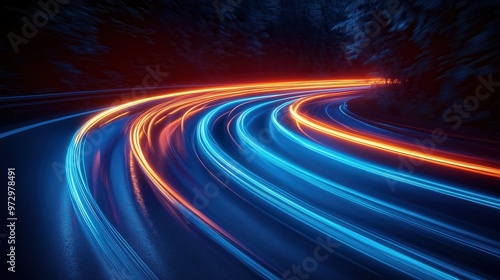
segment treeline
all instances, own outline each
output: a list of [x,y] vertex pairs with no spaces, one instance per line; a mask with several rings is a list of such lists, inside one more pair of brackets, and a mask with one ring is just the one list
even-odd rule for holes
[[[386,95],[379,100],[379,106],[389,109],[399,109],[400,113],[426,115],[430,118],[440,118],[448,109],[456,104],[482,111],[467,120],[472,121],[500,120],[500,94],[494,93],[495,85],[500,85],[500,70],[500,2],[492,0],[473,1],[469,0],[456,1],[390,0],[379,1],[367,0],[357,0],[347,6],[348,19],[336,25],[335,29],[345,32],[351,40],[347,40],[343,47],[348,58],[369,65],[375,75],[397,81],[400,85],[394,95]],[[480,95],[489,96],[485,100],[475,97],[478,87]],[[401,101],[406,102],[405,106],[401,106]],[[477,105],[476,98],[482,103]]]
[[[170,73],[166,84],[186,83],[221,82],[254,79],[275,79],[281,77],[327,77],[353,74],[360,69],[350,69],[338,45],[342,34],[332,30],[332,26],[347,18],[344,11],[348,1],[251,0],[206,0],[122,1],[118,0],[96,1],[66,0],[67,4],[60,3],[55,0],[40,0],[59,4],[58,10],[28,43],[7,39],[1,47],[4,54],[2,92],[8,94],[79,90],[83,89],[133,87],[147,74],[145,68],[150,65],[161,65],[161,69]],[[33,15],[41,9],[37,1],[19,3],[11,0],[4,8],[9,24],[4,34],[12,33],[23,37],[23,17],[27,17],[31,24]]]
[[[400,84],[394,99],[422,101],[438,105],[419,105],[419,110],[438,115],[454,100],[462,99],[473,93],[478,83],[478,76],[488,77],[490,73],[497,74],[500,66],[500,9],[498,1],[446,0],[431,1],[417,0],[286,0],[152,0],[132,1],[108,0],[104,1],[56,0],[24,1],[6,0],[2,11],[6,24],[1,28],[5,37],[0,46],[2,54],[1,85],[2,95],[108,88],[135,87],[147,73],[146,66],[159,66],[162,71],[170,73],[164,84],[227,82],[241,80],[303,77],[320,78],[372,74]],[[29,23],[38,29],[35,35],[29,32]],[[488,101],[492,104],[498,104],[497,93]],[[40,15],[47,14],[47,21]]]

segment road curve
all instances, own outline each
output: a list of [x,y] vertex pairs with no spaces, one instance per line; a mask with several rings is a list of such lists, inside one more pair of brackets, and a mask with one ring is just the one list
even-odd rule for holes
[[[175,92],[134,101],[99,112],[87,121],[72,138],[66,157],[66,173],[71,200],[80,223],[109,277],[125,279],[132,276],[142,279],[174,278],[189,272],[177,271],[170,258],[178,254],[188,257],[201,254],[198,262],[192,262],[192,271],[201,270],[207,266],[208,253],[172,251],[165,256],[163,238],[172,238],[172,230],[161,223],[163,218],[175,218],[168,225],[186,233],[185,239],[197,240],[247,269],[238,278],[257,276],[268,279],[382,278],[405,277],[444,279],[493,277],[500,255],[498,214],[500,209],[498,160],[467,155],[458,149],[473,149],[452,139],[442,145],[434,145],[432,151],[424,151],[414,140],[423,136],[416,132],[383,128],[350,112],[346,103],[366,91],[375,80],[332,80],[265,83],[221,86]],[[415,165],[413,169],[401,170],[401,158]],[[97,142],[99,147],[90,151],[85,147]],[[215,278],[222,276],[216,271],[204,277]],[[213,261],[212,266],[223,267],[222,261]]]

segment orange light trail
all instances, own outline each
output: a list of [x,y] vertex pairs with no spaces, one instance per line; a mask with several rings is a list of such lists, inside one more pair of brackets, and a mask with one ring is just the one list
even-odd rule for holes
[[[115,263],[108,269],[119,271],[123,266],[135,269],[145,277],[149,277],[151,272],[139,269],[144,265],[139,262],[134,264],[127,261],[122,256],[132,254],[130,246],[121,239],[115,239],[116,233],[112,226],[106,221],[102,212],[98,210],[96,203],[85,191],[87,183],[85,179],[84,169],[80,167],[83,159],[81,151],[87,136],[93,131],[113,121],[130,116],[132,120],[129,131],[129,142],[132,153],[139,166],[167,203],[169,209],[175,208],[186,216],[196,217],[198,227],[204,228],[208,227],[219,236],[213,236],[219,244],[235,254],[238,258],[258,272],[264,277],[269,278],[269,271],[263,267],[253,253],[196,208],[159,175],[150,164],[143,148],[144,143],[149,148],[151,152],[155,152],[155,145],[150,137],[152,129],[155,125],[161,125],[161,120],[167,119],[169,123],[167,128],[163,130],[160,148],[168,147],[175,136],[172,132],[180,128],[184,130],[184,123],[194,115],[214,103],[235,98],[254,96],[261,94],[308,91],[322,90],[347,87],[366,87],[376,81],[375,79],[304,81],[246,84],[196,89],[164,94],[146,98],[119,105],[99,113],[86,122],[74,136],[67,159],[68,173],[68,180],[70,184],[70,191],[77,210],[83,218],[84,224],[101,256],[107,258],[110,263]],[[131,116],[131,112],[142,109],[140,116]],[[109,254],[111,245],[114,249],[113,254]],[[178,151],[182,151],[181,147],[176,147]]]
[[289,111],[293,118],[300,124],[329,136],[368,147],[388,152],[395,154],[409,157],[444,166],[475,173],[500,178],[500,169],[496,167],[476,163],[464,160],[461,156],[436,150],[433,154],[425,153],[419,150],[417,146],[412,144],[391,139],[384,138],[359,131],[352,132],[345,128],[340,126],[318,120],[307,115],[302,108],[306,105],[318,100],[332,98],[332,94],[319,94],[312,96],[303,98],[297,101],[289,107]]
[[[321,145],[312,131],[319,132],[335,139],[395,154],[413,157],[437,164],[480,174],[499,177],[500,173],[497,168],[468,161],[440,150],[431,155],[420,152],[414,145],[356,130],[350,127],[323,122],[307,114],[306,105],[341,97],[350,98],[380,79],[356,79],[245,84],[195,89],[163,94],[120,105],[101,112],[85,123],[75,136],[68,151],[66,164],[70,191],[75,208],[100,254],[109,265],[109,270],[129,267],[144,279],[154,275],[151,271],[139,269],[144,265],[139,257],[108,221],[91,195],[85,192],[90,182],[99,187],[99,183],[87,180],[83,147],[94,131],[120,119],[126,120],[118,136],[125,135],[126,164],[130,170],[132,190],[143,214],[147,216],[145,201],[142,196],[140,181],[150,187],[171,216],[184,219],[263,278],[275,278],[274,264],[257,250],[252,250],[253,240],[220,219],[228,208],[242,204],[282,222],[284,227],[297,224],[307,232],[319,233],[333,238],[359,253],[408,275],[416,275],[422,278],[452,278],[450,272],[469,278],[474,275],[450,262],[399,241],[371,229],[370,222],[365,226],[341,218],[322,202],[328,197],[340,202],[339,210],[346,206],[345,214],[358,211],[400,223],[411,230],[416,229],[439,239],[449,239],[461,245],[495,254],[496,247],[488,241],[445,222],[400,206],[397,202],[383,200],[352,185],[346,185],[315,171],[319,162],[327,162],[332,167],[370,182],[386,177],[428,191],[474,203],[482,207],[500,209],[500,204],[496,198],[420,178],[416,175],[398,174],[392,170],[352,156],[347,152]],[[189,199],[210,177],[225,186],[229,192],[218,198],[220,204],[203,211],[197,206],[199,201]],[[269,127],[265,127],[276,141],[272,144],[260,142],[255,133],[265,121]],[[234,148],[247,150],[259,161],[253,162],[236,154]],[[261,222],[248,218],[252,227]],[[300,195],[304,190],[311,191],[306,197]],[[282,125],[281,117],[292,122]],[[300,154],[299,160],[292,159],[296,152]],[[229,218],[241,218],[235,214]],[[296,181],[301,183],[290,187]]]

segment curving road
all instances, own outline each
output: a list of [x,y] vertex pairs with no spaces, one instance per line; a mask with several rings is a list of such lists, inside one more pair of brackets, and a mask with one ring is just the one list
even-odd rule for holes
[[[60,269],[67,272],[52,273],[58,277],[82,278],[90,276],[117,279],[247,279],[376,279],[380,278],[467,279],[494,278],[500,255],[499,232],[500,188],[500,168],[497,143],[455,137],[436,130],[432,133],[364,118],[349,110],[348,101],[364,94],[374,80],[331,80],[231,85],[179,91],[138,100],[97,112],[91,111],[3,133],[0,140],[12,146],[14,150],[28,146],[24,140],[14,146],[16,137],[32,137],[43,132],[50,134],[32,144],[35,150],[56,146],[43,155],[23,153],[35,170],[39,159],[46,155],[64,157],[65,188],[35,189],[29,203],[39,204],[41,211],[27,216],[41,218],[54,227],[41,231],[61,234],[43,246],[53,246],[65,268],[43,267],[49,271]],[[57,144],[51,142],[62,126],[72,127],[83,118],[87,119],[70,140],[65,133]],[[36,177],[21,183],[42,186],[52,178]],[[45,247],[33,243],[37,251]]]

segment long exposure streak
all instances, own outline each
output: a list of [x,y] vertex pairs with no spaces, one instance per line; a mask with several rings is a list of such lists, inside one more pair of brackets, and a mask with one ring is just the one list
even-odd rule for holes
[[[430,279],[484,278],[482,274],[470,267],[461,255],[464,251],[487,265],[494,265],[500,258],[500,247],[493,232],[470,226],[470,217],[500,210],[500,198],[452,182],[434,180],[418,173],[402,174],[373,160],[355,155],[342,144],[377,150],[389,158],[405,156],[494,180],[500,178],[498,164],[478,157],[473,158],[446,151],[438,150],[431,154],[422,152],[411,142],[393,138],[391,133],[381,130],[357,129],[352,123],[364,126],[363,120],[337,112],[333,117],[324,105],[344,102],[363,93],[379,80],[345,79],[334,80],[258,83],[194,89],[154,96],[113,107],[99,113],[86,122],[75,135],[68,150],[66,161],[67,177],[71,198],[81,224],[111,277],[134,275],[142,279],[156,279],[157,259],[141,253],[117,226],[119,219],[111,214],[120,202],[109,203],[111,210],[104,209],[93,191],[102,188],[109,194],[117,184],[121,187],[118,194],[128,187],[139,205],[136,221],[142,214],[148,227],[153,226],[148,210],[148,199],[144,187],[150,188],[167,213],[193,229],[261,277],[268,279],[292,279],[290,252],[278,243],[306,237],[304,242],[316,242],[321,235],[336,240],[337,254],[343,257],[345,270],[358,265],[348,260],[359,258],[364,260],[360,270],[394,277],[409,276]],[[106,164],[105,152],[109,148],[111,157],[124,157],[122,168],[113,162],[113,170],[131,177],[118,182],[95,177],[100,164]],[[116,127],[96,152],[86,153],[85,146],[94,134],[111,126]],[[402,192],[389,197],[382,190],[387,177],[401,184]],[[474,214],[457,220],[451,206],[455,203],[466,203]],[[434,200],[421,207],[426,195],[415,195],[418,190],[433,195]],[[330,265],[322,268],[325,274],[343,268]],[[440,246],[446,246],[444,253],[432,250]],[[124,151],[114,152],[118,144]]]

